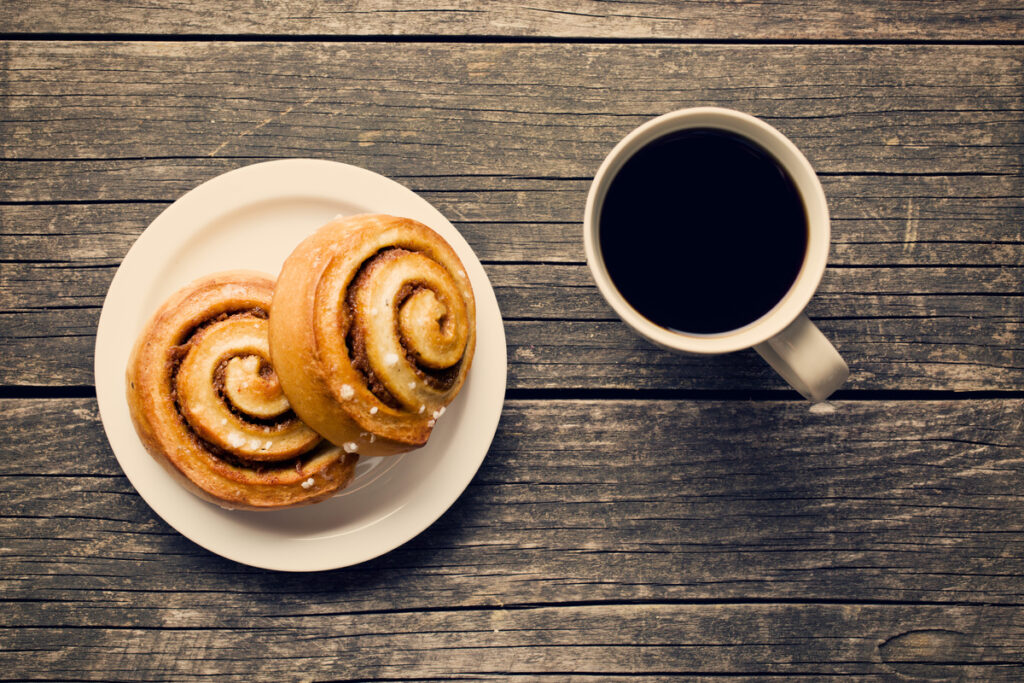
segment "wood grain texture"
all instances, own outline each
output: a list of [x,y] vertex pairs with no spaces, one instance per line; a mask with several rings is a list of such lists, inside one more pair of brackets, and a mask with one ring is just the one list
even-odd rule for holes
[[0,25],[7,31],[24,33],[237,34],[384,36],[463,36],[623,38],[656,39],[871,39],[1019,40],[1024,23],[1019,5],[1007,0],[949,0],[938,4],[921,0],[886,3],[869,0],[773,2],[653,2],[592,0],[541,0],[527,4],[508,1],[453,0],[442,4],[420,0],[377,0],[352,3],[326,3],[313,0],[262,3],[258,0],[180,2],[143,5],[97,0],[72,3],[60,13],[50,12],[30,0],[9,0],[0,7]]
[[[5,439],[0,462],[0,680],[117,680],[620,681],[804,679],[1017,681],[1024,678],[1024,398],[1024,64],[1021,4],[1004,0],[649,2],[587,0],[432,4],[406,0],[128,3],[97,0],[52,5],[9,0],[0,9],[0,189],[0,397],[0,403]],[[90,390],[96,322],[110,277],[136,237],[168,203],[204,180],[250,162],[298,156],[343,160],[393,177],[422,195],[452,220],[484,262],[506,319],[511,396],[487,459],[466,491],[440,521],[399,549],[356,567],[308,575],[274,573],[236,564],[197,547],[155,516],[125,479],[104,437],[94,400]],[[590,177],[615,142],[639,123],[664,111],[700,104],[719,104],[759,114],[797,142],[822,176],[833,219],[831,266],[808,311],[849,360],[855,374],[831,413],[766,392],[754,400],[708,400],[711,388],[724,397],[785,386],[752,351],[711,358],[675,356],[647,346],[615,319],[590,282],[582,254],[580,221]],[[998,390],[985,399],[929,400],[892,390]]]
[[[846,355],[855,372],[848,387],[859,389],[1017,390],[1024,385],[1020,327],[1024,314],[1024,240],[1021,235],[1023,211],[1019,178],[903,176],[896,185],[891,178],[854,176],[825,178],[833,216],[833,262],[808,310]],[[507,323],[511,388],[709,388],[776,389],[784,386],[752,352],[711,359],[677,356],[652,348],[619,324],[596,290],[583,263],[580,223],[572,221],[585,200],[586,181],[529,181],[417,177],[410,185],[447,215],[457,216],[456,224],[485,263]],[[13,205],[0,208],[0,253],[15,255],[0,262],[0,350],[11,360],[0,371],[0,383],[55,386],[91,384],[92,348],[99,309],[115,268],[136,237],[167,203]],[[508,223],[508,191],[546,210],[551,222]]]
[[[3,353],[21,362],[5,365],[3,384],[89,384],[93,327],[112,270],[141,228],[169,202],[204,179],[238,166],[274,156],[313,155],[357,163],[397,178],[438,206],[467,236],[496,283],[512,346],[513,388],[778,388],[782,384],[752,355],[724,361],[671,357],[646,345],[614,322],[582,267],[579,224],[590,175],[617,138],[648,116],[673,107],[710,101],[751,110],[768,117],[801,144],[823,175],[834,218],[834,267],[810,310],[857,365],[850,387],[872,389],[1016,389],[1022,385],[1019,341],[1023,253],[1020,160],[1021,58],[1012,47],[891,46],[864,48],[810,46],[468,45],[407,44],[380,63],[373,44],[91,43],[9,44],[10,76],[2,126],[4,151],[0,240],[14,258],[2,264]],[[666,65],[678,84],[643,70],[643,64]],[[750,72],[750,49],[768,65],[765,73]],[[623,362],[639,367],[633,378],[623,377]],[[833,83],[831,95],[822,97],[822,83]]]
[[[1020,348],[1024,299],[1014,292],[1024,278],[1024,268],[989,269],[832,269],[807,311],[848,360],[853,374],[846,388],[857,390],[1019,390],[1024,384],[1024,349]],[[709,358],[674,354],[653,347],[620,323],[598,294],[585,267],[540,265],[506,266],[486,266],[504,314],[509,356],[510,389],[785,389],[785,384],[751,351]],[[45,386],[92,384],[92,356],[100,305],[114,269],[3,263],[4,306],[0,351],[12,361],[0,370],[0,383]]]
[[1019,675],[1024,646],[1024,589],[1018,569],[1024,556],[1023,470],[1024,400],[836,402],[834,414],[811,414],[804,402],[509,401],[491,451],[469,489],[443,518],[406,546],[361,566],[310,575],[272,573],[238,565],[199,549],[154,516],[123,477],[101,433],[94,400],[0,400],[13,429],[1,468],[4,627],[0,632],[0,662],[17,677],[81,675],[114,679],[184,678],[198,673],[249,676],[444,678],[457,675],[543,674],[583,673],[593,676],[680,673],[922,675],[1010,680]]
[[[1021,112],[1024,108],[1024,60],[1017,46],[915,46],[541,44],[118,42],[30,42],[0,44],[6,68],[0,127],[4,201],[42,201],[74,193],[81,199],[174,199],[176,186],[190,188],[207,157],[331,157],[397,177],[417,175],[589,178],[618,139],[648,118],[682,107],[714,104],[737,108],[768,119],[800,146],[820,173],[1017,175],[1021,167]],[[21,165],[18,160],[84,160],[88,163]],[[145,181],[162,172],[160,194]]]
[[[914,608],[897,606],[769,605],[659,605],[539,607],[442,612],[384,614],[262,615],[232,628],[213,622],[199,628],[157,628],[109,627],[88,629],[89,642],[81,642],[72,628],[22,628],[13,633],[0,661],[25,677],[85,677],[107,680],[195,680],[212,676],[237,681],[322,680],[400,681],[484,680],[547,676],[573,680],[608,680],[682,676],[854,676],[867,680],[891,680],[902,670],[951,680],[1019,681],[1024,631],[1013,609],[994,607]],[[914,648],[895,661],[883,662],[881,645],[900,637],[918,636]],[[256,603],[273,606],[272,595]]]
[[[917,266],[955,265],[976,266],[1019,266],[1024,258],[1024,181],[1006,176],[871,176],[846,175],[822,177],[832,219],[831,265],[883,264]],[[60,204],[34,203],[0,205],[0,254],[23,261],[55,261],[101,266],[117,264],[143,229],[177,196],[218,173],[259,161],[253,158],[212,161],[208,167],[194,169],[190,186],[183,175],[173,181],[156,176],[167,162],[156,160],[133,166],[134,180],[123,179],[115,204],[86,204],[71,182],[75,162],[42,163],[38,170],[65,180],[64,192],[55,188],[51,200]],[[481,260],[507,262],[584,263],[581,219],[590,179],[491,177],[460,178],[411,176],[396,178],[432,203],[457,226]],[[118,184],[121,173],[112,161],[107,168],[87,167],[87,179],[96,184],[89,191]],[[25,183],[22,194],[38,189],[41,179]],[[145,196],[164,197],[142,201]]]

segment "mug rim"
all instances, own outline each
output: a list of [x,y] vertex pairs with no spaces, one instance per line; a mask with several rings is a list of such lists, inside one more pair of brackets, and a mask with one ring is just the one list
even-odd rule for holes
[[[604,159],[590,185],[584,213],[584,242],[587,264],[602,296],[622,319],[637,332],[659,346],[680,351],[708,354],[725,353],[751,347],[768,340],[790,325],[803,311],[817,289],[825,270],[830,244],[830,224],[827,203],[820,180],[806,157],[785,135],[761,119],[739,111],[718,107],[705,106],[682,109],[667,113],[645,122],[621,139]],[[709,128],[727,131],[749,139],[764,149],[787,171],[797,188],[806,213],[808,238],[802,266],[790,288],[767,313],[739,328],[712,334],[691,333],[667,329],[644,317],[623,297],[609,275],[602,256],[598,239],[601,205],[611,181],[629,158],[645,145],[667,134],[693,128]]]

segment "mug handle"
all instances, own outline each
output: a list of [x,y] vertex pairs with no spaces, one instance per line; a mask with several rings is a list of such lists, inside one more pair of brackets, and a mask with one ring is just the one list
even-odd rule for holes
[[790,325],[768,340],[754,346],[755,351],[794,388],[805,397],[814,402],[823,401],[846,381],[849,375],[849,368],[835,348],[805,314],[801,313]]

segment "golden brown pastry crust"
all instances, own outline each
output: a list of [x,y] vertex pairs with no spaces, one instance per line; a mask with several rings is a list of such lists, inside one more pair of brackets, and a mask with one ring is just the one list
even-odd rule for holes
[[297,414],[328,440],[365,455],[389,455],[425,445],[437,418],[460,390],[472,362],[475,345],[475,300],[466,270],[450,245],[439,234],[415,220],[384,215],[359,215],[332,220],[300,244],[287,259],[276,284],[270,318],[270,349],[281,384]]
[[332,495],[351,481],[358,456],[330,446],[293,414],[270,364],[266,322],[275,283],[268,276],[250,271],[230,271],[201,278],[178,291],[159,308],[138,338],[127,367],[127,396],[132,419],[145,448],[193,493],[222,507],[259,510],[283,508],[316,502]]

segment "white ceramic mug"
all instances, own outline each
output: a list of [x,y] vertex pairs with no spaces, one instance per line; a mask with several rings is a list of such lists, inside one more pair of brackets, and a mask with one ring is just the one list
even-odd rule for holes
[[[639,334],[661,347],[683,352],[717,354],[753,347],[787,382],[808,399],[821,402],[844,383],[849,374],[847,365],[832,345],[803,312],[818,286],[825,269],[830,245],[830,222],[824,191],[810,163],[792,142],[777,130],[758,118],[732,110],[714,107],[700,107],[680,110],[657,117],[634,130],[616,145],[599,168],[590,188],[584,215],[584,241],[587,261],[599,290],[618,315]],[[736,329],[714,334],[685,333],[661,327],[640,314],[621,294],[609,276],[600,248],[599,234],[602,204],[612,180],[631,156],[648,144],[670,133],[693,128],[709,128],[723,130],[749,139],[765,150],[786,170],[796,186],[804,206],[807,222],[808,238],[803,264],[792,286],[771,310],[752,322]]]

